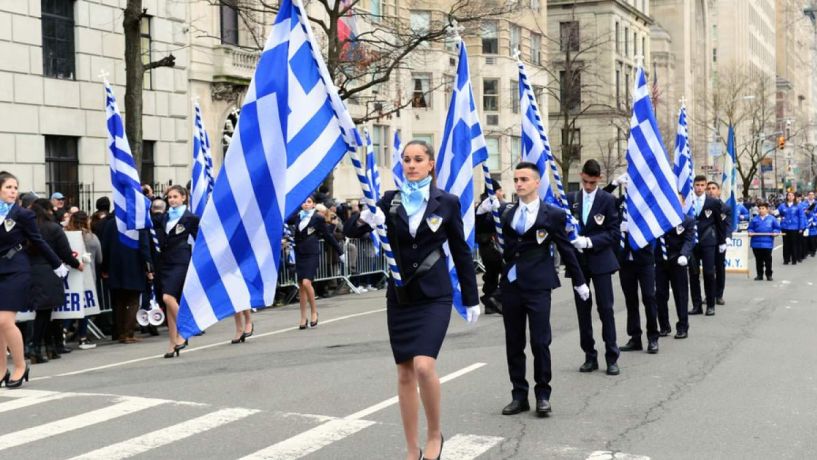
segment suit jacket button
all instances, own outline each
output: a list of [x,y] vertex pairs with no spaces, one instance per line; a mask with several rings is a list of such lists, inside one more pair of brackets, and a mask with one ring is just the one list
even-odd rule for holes
[[418,266],[418,262],[417,264],[416,262],[412,264],[413,269],[414,268],[417,268]]
[[418,247],[419,246],[415,243],[411,245],[412,249],[417,249]]

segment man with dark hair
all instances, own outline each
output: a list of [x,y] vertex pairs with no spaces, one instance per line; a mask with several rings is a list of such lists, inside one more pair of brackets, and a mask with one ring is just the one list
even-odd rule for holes
[[723,211],[721,201],[706,195],[705,191],[707,183],[706,176],[699,175],[694,178],[693,210],[696,218],[698,241],[693,252],[694,258],[689,264],[689,282],[693,307],[688,314],[695,315],[703,313],[702,307],[703,303],[700,284],[700,274],[702,265],[704,277],[704,286],[707,306],[706,315],[711,316],[715,314],[716,285],[715,252],[726,252],[726,230],[722,216]]
[[[612,275],[620,268],[614,249],[620,245],[620,220],[614,197],[609,193],[597,187],[601,178],[601,167],[596,160],[591,159],[584,163],[581,173],[582,190],[570,195],[571,210],[579,223],[578,236],[572,243],[578,252],[578,259],[585,278],[591,280],[595,290],[597,307],[602,324],[602,335],[605,345],[606,371],[608,375],[618,375],[620,371],[617,362],[620,352],[616,342],[616,332],[613,308],[614,298],[612,283]],[[575,297],[579,327],[581,348],[585,353],[585,361],[580,368],[580,372],[591,372],[599,368],[592,326],[592,298],[583,299],[576,292]]]
[[485,308],[485,314],[501,313],[502,309],[500,300],[499,283],[502,270],[502,256],[497,237],[496,227],[492,213],[495,209],[501,213],[509,206],[505,201],[501,184],[494,182],[495,197],[488,197],[486,192],[483,196],[483,200],[476,209],[475,228],[475,235],[482,264],[485,270],[483,277],[483,283],[481,300]]
[[[723,225],[726,232],[726,241],[728,245],[731,240],[732,233],[735,230],[732,225],[732,208],[721,199],[721,192],[720,185],[713,181],[709,181],[706,186],[707,194],[711,197],[721,202],[722,210],[720,217],[723,221]],[[725,289],[725,268],[726,252],[717,251],[715,255],[715,270],[716,284],[715,303],[718,305],[726,305],[723,297]]]

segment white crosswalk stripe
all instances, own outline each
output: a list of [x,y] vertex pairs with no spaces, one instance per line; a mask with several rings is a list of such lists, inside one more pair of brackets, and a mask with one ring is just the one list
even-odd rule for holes
[[375,423],[371,421],[360,420],[336,419],[299,434],[269,447],[246,456],[241,460],[259,460],[264,459],[291,460],[300,458],[316,451],[332,443],[345,438]]
[[66,398],[73,395],[69,393],[47,392],[43,392],[39,394],[35,393],[35,394],[26,393],[18,395],[18,399],[2,403],[0,403],[0,413],[21,409],[35,405]]
[[475,459],[503,441],[504,438],[499,437],[483,436],[463,434],[457,434],[450,439],[445,441],[444,446],[445,457],[448,459],[461,460],[466,460]]

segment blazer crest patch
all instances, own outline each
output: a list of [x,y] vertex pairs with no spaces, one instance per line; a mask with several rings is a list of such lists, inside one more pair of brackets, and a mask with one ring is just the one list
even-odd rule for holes
[[600,226],[603,225],[606,216],[602,214],[597,214],[593,216],[595,223]]
[[536,233],[536,239],[538,244],[542,244],[542,242],[546,239],[548,235],[547,231],[543,229],[539,229]]
[[315,230],[314,227],[307,227],[306,232],[307,230],[307,235],[311,235],[313,234]]
[[440,227],[443,221],[443,218],[435,214],[432,214],[426,218],[426,222],[432,232],[436,232]]
[[722,213],[721,215],[721,219],[724,220],[726,220],[727,216],[725,213]]
[[704,213],[706,218],[710,218],[712,214],[712,210],[708,209],[704,211]]
[[6,219],[4,222],[4,226],[6,231],[9,232],[13,229],[16,224],[16,223],[14,220],[10,219]]
[[178,234],[179,234],[185,231],[185,229],[184,225],[180,224],[177,224],[175,228],[175,233]]
[[676,231],[678,235],[682,234],[684,232],[685,228],[684,229],[683,225],[679,225],[676,227]]

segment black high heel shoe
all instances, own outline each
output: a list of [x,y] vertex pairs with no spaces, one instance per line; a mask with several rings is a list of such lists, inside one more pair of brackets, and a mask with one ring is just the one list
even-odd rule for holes
[[175,358],[173,357],[179,356],[179,349],[173,349],[175,350],[164,354],[163,357],[166,358]]
[[244,342],[244,334],[242,331],[242,333],[238,338],[232,339],[230,343],[233,344],[237,344],[243,342]]
[[244,342],[246,339],[247,338],[251,337],[254,333],[254,322],[251,327],[251,331],[249,333],[245,332],[242,335],[240,339],[241,342]]
[[317,327],[319,318],[319,314],[316,313],[316,319],[314,322],[310,321],[310,327],[313,328]]
[[176,353],[177,356],[179,354],[177,353],[181,350],[185,349],[188,345],[188,340],[185,340],[183,344],[177,345],[174,346],[174,350]]
[[441,454],[443,449],[444,443],[444,437],[441,433],[441,442],[440,451],[438,455],[435,459],[429,459],[425,457],[422,457],[422,460],[440,460],[441,458]]
[[307,329],[308,325],[308,321],[307,321],[302,324],[299,324],[299,330],[303,330]]
[[26,368],[23,375],[20,379],[16,380],[11,380],[9,372],[4,379],[6,382],[6,386],[8,389],[19,388],[22,386],[24,379],[27,383],[29,380],[29,376],[30,368],[29,364],[26,364]]
[[8,383],[8,382],[10,378],[10,371],[8,370],[7,369],[4,376],[1,380],[0,378],[0,386],[1,388],[4,383]]

